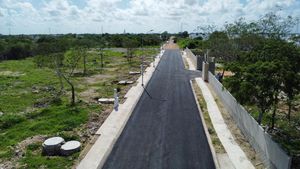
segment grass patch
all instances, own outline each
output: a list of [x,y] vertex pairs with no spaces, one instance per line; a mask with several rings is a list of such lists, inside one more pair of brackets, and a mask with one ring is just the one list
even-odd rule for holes
[[5,61],[1,62],[0,67],[0,72],[9,71],[14,72],[14,73],[18,72],[19,76],[5,75],[0,75],[0,105],[1,111],[11,113],[17,113],[25,110],[28,106],[32,106],[38,98],[48,97],[52,94],[48,92],[32,93],[32,87],[35,86],[40,87],[51,86],[55,87],[59,85],[58,80],[53,72],[49,69],[41,69],[37,68],[33,62],[33,58],[28,58],[28,59],[16,61]]
[[[80,104],[75,107],[70,107],[67,103],[59,106],[53,106],[49,107],[37,112],[34,112],[32,117],[30,114],[26,117],[28,118],[22,117],[22,121],[19,121],[10,127],[5,129],[1,128],[0,142],[2,153],[0,154],[0,158],[7,157],[12,157],[11,150],[10,152],[10,147],[14,147],[17,143],[29,137],[42,134],[43,135],[48,135],[50,136],[55,135],[59,132],[64,131],[70,131],[74,130],[74,128],[78,127],[82,124],[87,121],[88,117],[88,111],[89,109],[87,105],[80,105]],[[6,120],[6,118],[1,118],[2,121]]]
[[[60,88],[59,80],[51,69],[37,67],[31,57],[23,60],[18,60],[4,61],[0,63],[0,111],[4,113],[0,118],[0,163],[15,158],[15,147],[22,141],[28,138],[39,135],[52,136],[62,136],[66,141],[71,140],[82,140],[77,131],[86,131],[86,126],[92,114],[100,113],[105,110],[104,106],[93,103],[78,102],[75,107],[70,107],[70,90],[68,85],[64,82],[65,89],[63,95],[58,99],[54,97]],[[100,70],[100,55],[95,51],[87,52],[87,77],[83,77],[80,73],[72,78],[75,88],[77,101],[82,99],[79,94],[92,87],[95,88],[98,95],[104,97],[112,97],[114,88],[119,87],[122,89],[120,98],[122,98],[130,86],[120,86],[116,84],[120,80],[136,80],[137,77],[128,75],[129,71],[138,71],[141,63],[140,55],[156,55],[158,50],[150,48],[143,50],[137,50],[136,56],[128,63],[124,52],[109,50],[104,50],[104,69]],[[34,143],[27,146],[24,156],[17,161],[22,168],[72,168],[74,160],[78,158],[79,153],[69,157],[47,157],[41,155],[41,143]],[[108,78],[100,78],[94,83],[87,83],[86,78],[89,78],[93,75],[103,75]],[[83,67],[83,62],[80,62],[76,72],[81,72]],[[151,57],[145,57],[146,61],[151,61]]]
[[68,157],[53,156],[49,157],[40,155],[41,153],[41,151],[40,144],[32,144],[28,146],[26,150],[26,156],[20,161],[21,167],[19,167],[24,169],[31,168],[45,168],[60,169],[64,169],[71,168],[73,164],[73,161],[78,158],[79,154],[80,153],[76,153]]

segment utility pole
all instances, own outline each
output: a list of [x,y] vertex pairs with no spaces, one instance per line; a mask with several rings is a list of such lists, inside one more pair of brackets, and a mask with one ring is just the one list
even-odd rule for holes
[[296,33],[299,34],[300,34],[299,29],[299,21],[300,19],[298,17],[297,20],[297,26],[296,30],[297,28]]
[[180,32],[184,31],[183,30],[183,23],[181,21],[181,25]]
[[[143,69],[144,59],[144,50],[145,52],[143,45],[143,34],[141,34],[141,46],[143,53],[142,52],[141,63],[141,70],[142,82],[142,86],[144,86],[144,78],[143,71],[144,67]],[[147,34],[153,31],[153,29],[150,30],[146,33]]]
[[11,16],[11,12],[9,8],[8,11],[9,18],[8,23],[8,32],[10,36],[11,34],[11,29],[12,25]]

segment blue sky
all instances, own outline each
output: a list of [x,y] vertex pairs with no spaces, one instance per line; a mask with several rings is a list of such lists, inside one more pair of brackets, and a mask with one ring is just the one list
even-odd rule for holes
[[225,22],[232,22],[243,16],[247,20],[256,20],[268,12],[272,11],[284,17],[290,15],[294,17],[300,17],[300,0],[0,0],[0,34],[7,34],[34,34],[39,33],[44,34],[49,33],[101,33],[101,27],[104,32],[113,33],[121,33],[125,30],[131,33],[146,32],[152,28],[156,32],[168,31],[169,32],[179,32],[182,24],[183,30],[192,31],[198,26],[202,26],[214,24],[221,28]]

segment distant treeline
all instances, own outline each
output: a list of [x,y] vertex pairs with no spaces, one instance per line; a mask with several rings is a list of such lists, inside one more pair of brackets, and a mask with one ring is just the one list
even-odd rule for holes
[[96,48],[119,47],[128,47],[128,44],[133,47],[152,46],[157,46],[161,44],[161,42],[167,39],[169,35],[166,31],[162,34],[101,34],[103,35],[95,34],[81,34],[49,35],[12,35],[8,36],[0,35],[0,60],[8,60],[21,59],[37,55],[47,55],[52,53],[63,52],[71,48]]

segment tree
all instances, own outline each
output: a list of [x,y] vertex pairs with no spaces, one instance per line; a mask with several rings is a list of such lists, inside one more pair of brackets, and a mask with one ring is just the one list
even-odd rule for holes
[[6,53],[5,54],[7,59],[23,59],[27,57],[32,56],[31,49],[31,48],[30,44],[19,42],[15,44],[10,44],[10,45],[6,51]]
[[261,123],[264,113],[272,108],[271,129],[273,129],[275,125],[277,108],[280,100],[279,95],[283,91],[287,97],[287,103],[289,106],[288,118],[289,118],[293,99],[299,92],[300,68],[300,53],[296,46],[283,40],[270,38],[266,38],[262,44],[254,46],[256,47],[249,52],[245,52],[239,59],[232,63],[228,64],[228,67],[235,75],[225,80],[225,84],[229,87],[232,92],[241,103],[248,103],[257,104],[260,109],[260,113],[258,119],[259,124]]
[[66,68],[67,69],[58,69],[59,75],[70,85],[71,89],[71,105],[75,105],[75,88],[73,83],[71,79],[74,73],[74,71],[78,65],[79,62],[81,58],[81,54],[78,54],[82,52],[81,50],[77,50],[70,52],[68,54],[68,52],[64,54],[64,58],[63,63]]
[[139,47],[138,46],[138,41],[134,39],[131,39],[127,38],[123,45],[126,49],[127,52],[126,57],[128,62],[132,62],[131,61],[133,57],[135,48]]
[[209,35],[215,31],[216,31],[216,26],[214,25],[204,25],[202,26],[197,26],[197,30],[203,34]]
[[99,52],[100,56],[100,60],[101,72],[102,73],[104,66],[104,52],[102,47],[100,47],[100,51]]
[[189,33],[186,31],[182,32],[180,32],[179,35],[179,37],[184,38],[185,38],[189,37]]
[[61,87],[61,89],[57,96],[59,96],[64,88],[63,84],[63,80],[65,80],[70,87],[71,89],[71,106],[75,105],[75,88],[73,83],[71,79],[72,78],[74,74],[74,70],[77,68],[81,58],[82,58],[82,55],[80,54],[81,50],[71,49],[70,51],[64,52],[53,53],[46,56],[44,55],[39,55],[35,56],[35,63],[40,67],[47,67],[52,69],[55,73],[59,79]]
[[278,104],[278,95],[276,97],[275,95],[280,93],[282,90],[287,97],[287,104],[289,108],[287,117],[290,121],[291,110],[294,98],[300,91],[300,87],[299,83],[300,77],[300,53],[296,46],[292,43],[289,43],[283,40],[270,38],[265,41],[264,46],[261,50],[261,55],[266,56],[259,59],[264,60],[271,61],[275,62],[278,66],[276,71],[277,81],[278,82],[272,85],[275,87],[275,84],[277,84],[278,91],[274,92],[274,107],[272,122],[272,129],[274,125],[276,107]]
[[58,78],[60,82],[60,90],[59,95],[61,94],[64,89],[64,87],[63,78],[61,74],[61,70],[63,66],[64,55],[62,54],[67,50],[68,50],[70,46],[70,42],[68,39],[64,38],[57,39],[53,37],[42,36],[37,42],[37,45],[34,51],[33,51],[35,55],[34,60],[34,61],[38,67],[42,68],[43,67],[47,67],[53,69]]
[[210,56],[218,58],[226,62],[227,61],[231,60],[232,54],[233,53],[231,45],[229,41],[229,39],[226,33],[224,32],[215,31],[210,35],[208,40],[210,51]]
[[236,50],[243,51],[250,51],[256,47],[261,41],[262,38],[261,37],[258,25],[258,23],[254,22],[249,22],[251,23],[246,22],[244,18],[241,18],[239,19],[233,23],[229,24],[228,23],[225,25],[225,29],[228,36],[231,40],[236,49]]
[[276,83],[276,78],[273,78],[274,71],[278,70],[276,65],[271,62],[267,62],[259,61],[252,64],[243,64],[237,65],[238,63],[229,66],[230,70],[236,73],[232,78],[225,79],[225,83],[229,86],[229,90],[237,97],[237,99],[242,101],[242,103],[252,103],[257,104],[260,110],[259,114],[257,118],[257,123],[261,124],[264,114],[269,110],[270,110],[273,104],[273,97],[275,88],[271,87]]
[[161,39],[164,41],[168,40],[170,36],[167,31],[165,31],[161,33]]
[[212,57],[214,57],[222,61],[225,65],[223,69],[222,77],[224,76],[226,65],[227,64],[235,60],[236,59],[238,54],[237,53],[236,49],[235,49],[231,39],[230,40],[226,33],[227,32],[220,31],[216,31],[211,34],[210,35],[208,41],[209,56]]
[[[292,103],[294,98],[299,92],[299,76],[300,69],[299,52],[296,48],[296,46],[283,40],[295,24],[295,20],[291,17],[283,18],[272,12],[267,14],[257,21],[248,23],[242,18],[232,24],[225,24],[226,32],[229,37],[230,41],[233,45],[233,48],[229,48],[234,53],[238,54],[236,59],[237,63],[229,63],[229,69],[235,73],[233,77],[227,78],[226,83],[241,102],[249,102],[249,98],[255,98],[253,104],[257,103],[260,108],[260,114],[258,120],[260,124],[262,120],[263,114],[272,107],[271,128],[274,128],[276,119],[276,113],[279,102],[279,93],[284,92],[287,97],[287,103],[289,107],[288,114],[288,120],[290,118]],[[255,75],[255,78],[249,78],[251,75]],[[256,68],[251,70],[249,71],[251,67]],[[273,72],[271,74],[267,72]]]
[[285,70],[283,73],[285,74],[283,80],[283,90],[284,92],[287,96],[287,100],[288,110],[287,117],[290,122],[291,118],[291,112],[294,100],[296,95],[298,95],[300,92],[300,77],[299,73],[295,73],[294,71],[290,69],[291,70]]
[[41,68],[46,67],[51,69],[54,71],[58,78],[60,83],[60,91],[58,92],[58,96],[62,94],[64,87],[63,81],[62,77],[60,73],[61,70],[63,65],[63,61],[64,57],[63,54],[59,53],[51,53],[53,54],[45,55],[37,55],[34,57],[34,61],[39,68]]
[[299,49],[297,49],[296,45],[282,41],[281,43],[276,46],[276,47],[280,49],[280,51],[276,51],[281,53],[281,56],[285,56],[280,58],[284,64],[284,68],[282,71],[282,76],[283,80],[282,85],[282,91],[286,94],[287,98],[287,100],[288,110],[287,117],[290,122],[291,118],[291,111],[293,104],[295,96],[299,94],[300,92],[300,73],[299,75],[300,69],[300,53]]
[[3,60],[5,60],[5,55],[6,47],[6,43],[2,40],[0,40],[0,61]]
[[276,39],[281,39],[285,37],[289,33],[296,23],[296,19],[295,19],[290,16],[286,17],[288,18],[283,18],[280,16],[275,14],[275,12],[271,12],[269,13],[268,13],[259,20],[258,23],[259,29],[261,34],[266,37]]
[[77,55],[81,55],[76,57],[82,57],[83,65],[83,75],[85,76],[87,73],[87,69],[86,65],[87,61],[87,53],[84,51],[89,50],[93,43],[91,39],[81,39],[76,42],[76,47]]

